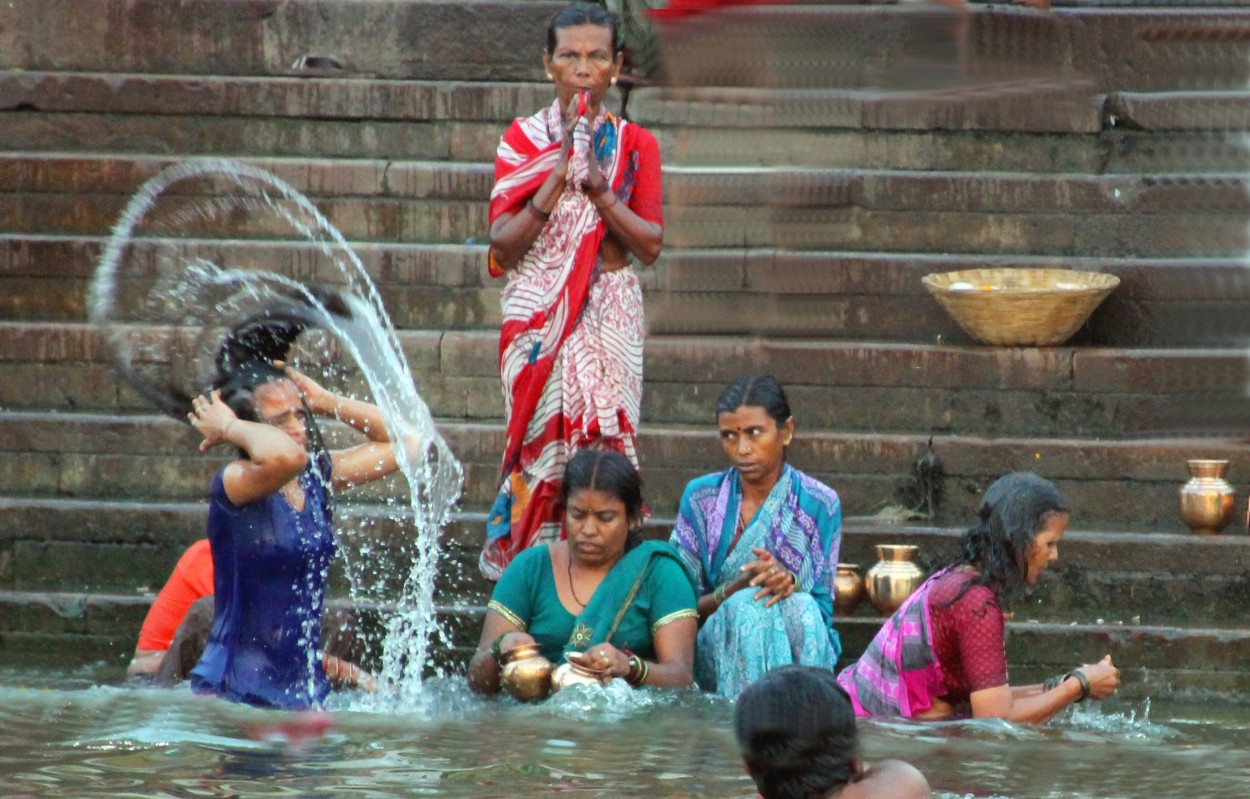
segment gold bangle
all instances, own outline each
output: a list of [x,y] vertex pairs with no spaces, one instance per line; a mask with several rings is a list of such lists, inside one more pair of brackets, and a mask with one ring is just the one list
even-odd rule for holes
[[713,591],[712,595],[714,600],[719,607],[726,599],[725,589],[728,584],[727,582],[718,585]]

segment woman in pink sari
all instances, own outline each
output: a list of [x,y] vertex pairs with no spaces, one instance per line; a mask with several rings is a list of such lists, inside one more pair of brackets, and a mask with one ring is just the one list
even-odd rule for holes
[[553,104],[530,117],[516,120],[500,140],[491,200],[490,270],[493,276],[508,275],[503,297],[500,361],[507,425],[500,489],[488,519],[487,540],[479,563],[485,575],[495,580],[519,550],[560,537],[559,491],[564,465],[574,450],[596,447],[622,452],[637,466],[635,439],[641,404],[643,319],[641,291],[631,265],[631,256],[648,265],[658,257],[663,239],[659,150],[654,137],[644,129],[609,114],[602,101],[618,76],[622,60],[615,17],[595,4],[576,3],[553,18],[543,60],[556,94]]
[[1119,671],[1107,655],[1099,663],[1082,665],[1040,684],[1019,686],[1008,683],[1001,598],[1028,589],[1058,557],[1058,548],[1068,525],[1069,514],[1066,502],[1052,483],[1032,473],[1016,472],[998,479],[984,494],[979,509],[979,523],[964,534],[960,555],[952,565],[937,572],[915,591],[882,627],[859,660],[837,676],[859,716],[897,716],[925,720],[966,716],[1003,718],[1015,722],[1043,723],[1072,704],[1088,699],[1103,700],[1115,694],[1120,684]]

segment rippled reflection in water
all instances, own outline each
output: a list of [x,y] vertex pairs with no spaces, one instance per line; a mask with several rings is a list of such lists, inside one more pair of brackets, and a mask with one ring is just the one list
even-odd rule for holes
[[[712,696],[644,691],[564,692],[542,706],[519,706],[507,701],[482,701],[466,693],[458,682],[432,682],[423,706],[401,710],[360,705],[357,697],[337,696],[324,735],[318,719],[252,709],[174,691],[97,685],[99,675],[4,671],[0,679],[0,799],[16,797],[550,797],[747,797],[755,795],[735,757],[729,724],[733,706]],[[1153,708],[1110,705],[1069,714],[1044,729],[997,723],[904,724],[869,723],[863,729],[868,760],[890,755],[910,760],[926,773],[939,796],[1047,799],[1185,796],[1225,799],[1250,796],[1250,711],[1244,708],[1155,704]]]

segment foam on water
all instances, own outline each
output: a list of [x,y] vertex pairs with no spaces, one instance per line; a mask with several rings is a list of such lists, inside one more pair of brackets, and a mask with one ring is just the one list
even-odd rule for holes
[[[283,299],[298,295],[309,305],[310,321],[331,335],[331,342],[304,335],[294,365],[315,375],[318,363],[331,362],[324,375],[342,374],[344,366],[335,362],[335,348],[341,348],[359,373],[365,393],[384,415],[407,487],[407,513],[388,500],[385,514],[416,529],[412,539],[382,544],[369,538],[370,514],[339,514],[336,525],[345,518],[362,520],[355,535],[337,531],[353,598],[359,605],[384,606],[385,633],[381,648],[383,695],[372,702],[373,709],[397,709],[417,701],[433,645],[441,639],[433,597],[439,557],[438,532],[448,522],[459,495],[463,473],[418,392],[393,327],[365,267],[335,227],[299,192],[266,170],[222,159],[200,159],[170,166],[148,180],[130,200],[113,231],[97,269],[90,297],[90,320],[106,329],[108,340],[120,363],[156,384],[175,384],[202,391],[224,326]],[[295,277],[267,267],[260,252],[233,245],[216,249],[248,256],[258,263],[226,265],[186,250],[211,248],[187,235],[226,234],[228,224],[293,238]],[[307,284],[331,284],[348,303],[349,316],[329,310]],[[339,498],[340,505],[352,503],[350,494]]]

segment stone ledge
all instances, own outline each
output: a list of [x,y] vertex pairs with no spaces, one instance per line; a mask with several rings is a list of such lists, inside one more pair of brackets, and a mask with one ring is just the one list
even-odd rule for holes
[[317,119],[430,121],[444,120],[497,122],[501,131],[515,118],[548,106],[554,97],[549,83],[502,83],[454,81],[405,81],[353,78],[250,77],[62,72],[14,71],[0,74],[0,111],[120,114],[166,116],[279,117]]
[[[746,341],[733,337],[701,336],[654,336],[645,345],[645,373],[649,382],[687,382],[711,391],[750,371],[771,371],[785,386],[829,386],[830,378],[837,387],[948,388],[1105,393],[1143,392],[1151,395],[1197,391],[1239,391],[1250,378],[1250,368],[1242,351],[1230,349],[1137,349],[1074,347],[1019,348],[791,340],[770,337]],[[92,363],[110,367],[113,357],[104,332],[87,323],[0,322],[7,346],[0,354],[0,364],[66,362],[75,368]],[[464,331],[401,330],[396,335],[414,373],[423,378],[434,370],[448,377],[498,378],[498,335],[494,330]],[[179,328],[142,327],[142,340],[153,344],[185,335]],[[698,379],[690,380],[691,364],[698,364]]]
[[380,0],[289,2],[270,0],[16,0],[0,9],[0,67],[29,70],[224,75],[291,75],[293,62],[304,54],[327,53],[344,60],[349,75],[390,78],[441,80],[542,80],[540,51],[548,21],[564,4],[556,2],[480,2]]
[[1103,113],[1111,126],[1154,132],[1189,131],[1250,131],[1250,98],[1245,91],[1213,91],[1209,92],[1174,92],[1158,93],[1116,92],[1107,97]]

